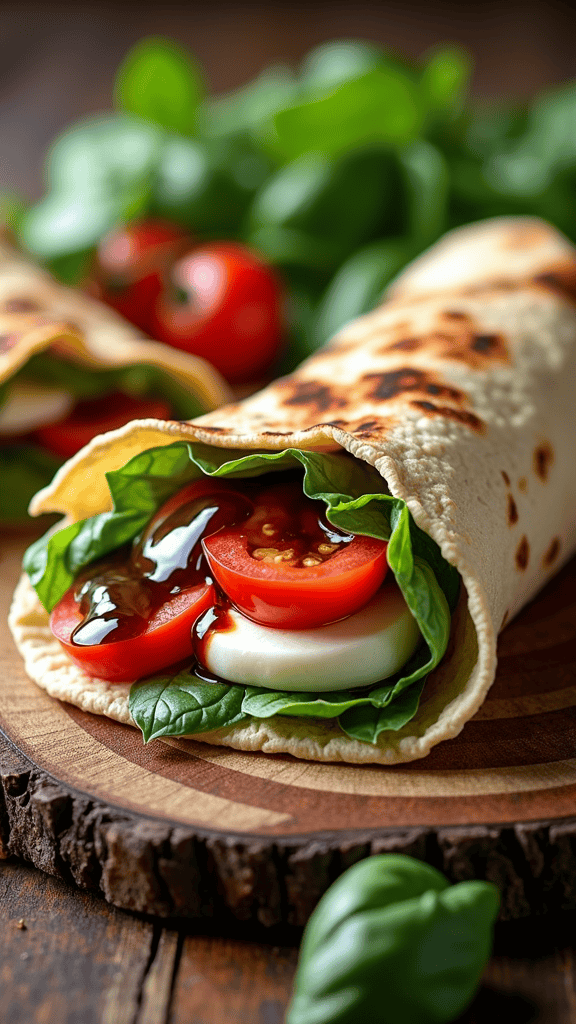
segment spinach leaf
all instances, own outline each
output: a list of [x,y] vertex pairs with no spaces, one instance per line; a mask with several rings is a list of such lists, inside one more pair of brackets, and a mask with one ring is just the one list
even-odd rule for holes
[[249,716],[242,711],[242,689],[232,684],[216,685],[202,681],[189,670],[181,669],[175,674],[167,674],[151,680],[143,680],[133,685],[130,694],[130,712],[142,731],[145,743],[160,736],[177,736],[200,733],[248,720]]
[[159,37],[152,37],[141,40],[129,53],[118,70],[115,86],[115,102],[120,109],[183,135],[191,134],[195,128],[198,105],[204,91],[202,78],[199,67],[186,51],[170,40]]
[[[410,609],[419,624],[425,643],[417,650],[399,675],[366,693],[341,692],[319,696],[270,691],[265,688],[234,686],[243,714],[265,719],[273,714],[338,718],[342,728],[349,736],[375,744],[382,730],[400,728],[415,715],[426,675],[439,663],[447,647],[450,628],[450,613],[456,603],[459,587],[459,573],[443,559],[435,543],[414,524],[403,501],[382,492],[382,479],[372,467],[345,454],[323,454],[292,449],[275,453],[258,453],[231,458],[231,453],[198,444],[178,442],[135,455],[125,466],[106,475],[113,502],[113,510],[75,524],[30,546],[25,557],[25,567],[45,607],[50,611],[66,591],[81,568],[134,538],[162,503],[185,484],[203,475],[244,478],[289,468],[298,463],[304,468],[303,489],[308,497],[325,501],[327,517],[333,524],[351,532],[388,540],[388,561]],[[141,702],[147,692],[153,704],[158,682],[157,678],[138,683]],[[145,726],[154,735],[161,735],[165,726],[174,735],[172,721],[164,717]],[[205,684],[191,678],[186,692],[202,703]],[[219,710],[215,728],[233,723],[226,705]]]
[[471,1001],[491,951],[493,927],[500,903],[497,888],[484,881],[466,881],[450,887],[445,877],[430,866],[406,856],[387,854],[370,857],[349,869],[328,889],[310,918],[301,947],[293,999],[286,1017],[287,1024],[356,1024],[360,1021],[382,1024],[446,1024],[457,1017]]

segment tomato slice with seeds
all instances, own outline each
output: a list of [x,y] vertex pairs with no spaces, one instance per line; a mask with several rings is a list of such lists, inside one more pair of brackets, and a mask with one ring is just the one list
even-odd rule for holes
[[261,624],[286,629],[307,629],[317,627],[353,614],[368,602],[381,585],[387,572],[387,543],[373,538],[343,533],[327,523],[323,513],[323,503],[311,501],[302,494],[300,484],[281,484],[262,492],[255,500],[255,511],[248,521],[224,528],[203,540],[203,547],[213,577],[233,604],[248,617]]
[[141,634],[126,639],[86,646],[75,645],[71,636],[84,620],[80,606],[75,596],[75,584],[71,587],[49,615],[51,631],[74,662],[89,675],[112,682],[131,681],[154,673],[168,666],[192,656],[191,630],[200,615],[213,605],[216,598],[213,586],[204,581],[197,586],[174,596],[156,611]]
[[151,674],[193,655],[192,628],[199,617],[216,603],[217,597],[200,547],[203,534],[249,515],[252,505],[248,498],[226,482],[201,479],[189,485],[172,497],[160,508],[131,549],[89,566],[54,608],[50,617],[51,630],[73,661],[89,674],[112,682],[129,681]]

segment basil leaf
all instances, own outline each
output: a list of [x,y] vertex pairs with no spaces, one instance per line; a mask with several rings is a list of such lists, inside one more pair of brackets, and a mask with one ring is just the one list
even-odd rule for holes
[[14,444],[0,446],[0,522],[13,523],[29,521],[27,510],[31,499],[38,490],[48,484],[61,464],[61,460],[39,447],[29,444]]
[[184,135],[191,134],[195,128],[198,103],[204,91],[203,81],[199,68],[186,51],[170,40],[159,37],[152,37],[140,41],[130,51],[118,71],[114,91],[116,107]]
[[130,116],[111,113],[87,117],[67,128],[50,147],[46,168],[46,174],[50,191],[60,196],[81,198],[89,205],[93,198],[130,195],[145,188],[154,176],[163,135],[153,124]]
[[145,742],[163,736],[181,736],[210,731],[246,720],[250,717],[242,712],[242,689],[232,684],[218,685],[201,681],[187,669],[183,669],[174,674],[167,674],[154,679],[137,682],[131,688],[129,705],[132,716],[142,731]]
[[422,72],[421,85],[430,109],[437,112],[458,113],[462,108],[466,98],[472,67],[472,56],[464,49],[453,44],[434,50]]
[[462,882],[450,887],[444,877],[429,866],[406,856],[388,854],[370,857],[349,869],[328,889],[310,918],[302,943],[292,1002],[288,1009],[286,1024],[356,1024],[360,1021],[383,1024],[446,1024],[459,1016],[472,999],[491,951],[493,928],[499,905],[499,893],[493,885],[480,881]]
[[246,687],[241,709],[257,718],[267,718],[277,714],[293,716],[308,716],[324,718],[336,718],[353,704],[366,698],[355,699],[353,694],[348,691],[324,692],[318,699],[312,694],[296,692],[284,692],[254,687]]
[[81,253],[95,245],[123,215],[124,203],[122,195],[102,196],[64,195],[50,191],[42,200],[23,215],[20,225],[20,237],[24,246],[41,260],[53,260],[75,253]]
[[403,69],[392,65],[373,68],[360,76],[344,82],[319,94],[315,89],[313,95],[276,112],[267,124],[263,125],[261,135],[262,144],[281,159],[288,160],[307,152],[317,151],[320,139],[322,151],[326,156],[337,156],[354,149],[375,144],[404,145],[418,136],[422,127],[424,110],[417,87]]

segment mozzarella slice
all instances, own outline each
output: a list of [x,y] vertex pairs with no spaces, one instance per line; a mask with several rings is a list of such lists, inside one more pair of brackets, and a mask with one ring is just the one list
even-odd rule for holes
[[13,436],[26,433],[46,424],[54,422],[67,416],[74,404],[74,397],[64,390],[49,388],[30,381],[21,380],[13,383],[9,390],[5,401],[0,407],[0,434]]
[[319,692],[371,685],[394,674],[404,665],[419,643],[420,633],[416,621],[411,614],[396,583],[392,580],[384,585],[367,605],[350,617],[319,628],[298,631],[279,629],[256,624],[234,609],[229,612],[232,627],[214,631],[205,641],[204,652],[206,668],[226,681],[281,690]]

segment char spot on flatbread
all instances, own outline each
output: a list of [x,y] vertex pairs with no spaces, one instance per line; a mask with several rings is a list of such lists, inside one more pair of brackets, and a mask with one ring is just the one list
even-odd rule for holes
[[559,537],[554,537],[543,557],[543,565],[546,569],[551,566],[557,558],[559,554],[561,545]]
[[367,396],[371,400],[388,401],[406,393],[416,392],[444,398],[460,403],[466,399],[463,393],[457,389],[440,382],[431,373],[415,368],[406,367],[386,372],[365,374],[362,379],[370,382],[371,388]]
[[202,430],[207,432],[222,433],[226,433],[230,432],[230,428],[225,428],[217,426],[202,425]]
[[283,401],[283,405],[294,406],[310,406],[318,412],[324,412],[331,408],[336,408],[348,405],[347,400],[333,391],[329,386],[316,381],[286,381],[284,386],[293,392]]
[[444,318],[454,321],[468,321],[471,319],[467,313],[459,311],[450,310],[443,313]]
[[480,433],[484,432],[485,428],[485,424],[483,420],[475,414],[467,410],[445,406],[440,406],[430,402],[416,400],[411,402],[412,406],[420,410],[433,415],[438,415],[462,424]]
[[527,488],[527,481],[526,477],[521,477],[518,482],[518,487],[521,492],[526,492]]
[[371,430],[378,426],[380,421],[373,419],[360,423],[354,431],[362,431]]
[[21,333],[12,333],[8,334],[0,335],[0,354],[8,351],[14,347],[18,342],[21,336]]
[[520,571],[526,570],[529,562],[530,550],[528,541],[526,536],[524,534],[516,550],[515,559],[517,567]]
[[422,347],[423,342],[419,339],[414,337],[407,337],[392,343],[392,344],[383,346],[383,347],[377,351],[381,354],[390,351],[415,351]]
[[533,460],[534,470],[537,476],[545,483],[548,479],[551,466],[554,461],[554,452],[552,446],[549,441],[544,441],[535,448],[533,455]]
[[501,469],[501,474],[504,481],[507,486],[510,486],[510,478],[506,471],[502,470]]
[[533,279],[533,283],[548,290],[572,303],[576,303],[576,265],[571,261],[564,263],[551,268],[547,271],[538,275]]
[[482,353],[494,352],[497,349],[502,345],[502,340],[500,336],[496,334],[476,334],[472,342],[472,348],[475,352]]
[[518,513],[517,506],[512,494],[509,493],[507,497],[508,500],[507,505],[507,518],[509,526],[513,526],[517,523],[519,518]]
[[267,430],[263,430],[261,434],[268,436],[286,436],[290,434],[290,431],[281,431]]
[[16,296],[6,299],[2,308],[4,313],[21,314],[38,312],[41,308],[35,299],[27,296]]

